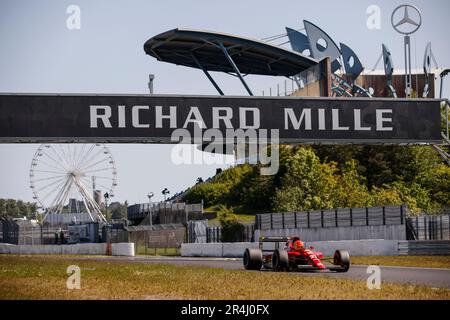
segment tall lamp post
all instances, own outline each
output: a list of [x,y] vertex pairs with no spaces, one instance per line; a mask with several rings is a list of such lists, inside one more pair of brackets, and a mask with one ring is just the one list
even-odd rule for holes
[[106,213],[105,211],[106,219],[107,221],[108,219],[108,200],[110,196],[109,193],[106,192],[104,195],[105,201],[105,205]]
[[155,76],[154,74],[149,74],[149,79],[148,86],[150,95],[154,94],[153,93],[153,83]]
[[164,201],[166,201],[166,196],[171,193],[170,192],[167,188],[165,188],[162,190],[162,194],[164,195]]
[[152,228],[152,218],[153,220],[152,211],[153,211],[152,208],[152,204],[151,199],[154,195],[154,193],[153,192],[149,192],[147,196],[148,196],[149,200],[149,208],[150,222],[151,230]]

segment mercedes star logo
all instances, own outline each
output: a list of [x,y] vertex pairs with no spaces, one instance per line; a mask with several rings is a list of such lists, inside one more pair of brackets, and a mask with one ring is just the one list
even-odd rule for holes
[[[418,8],[412,5],[404,4],[397,7],[393,12],[391,16],[391,23],[394,29],[398,32],[402,34],[407,35],[411,34],[417,31],[421,25],[422,21],[421,13]],[[400,20],[396,19],[400,16],[403,10],[403,16]]]

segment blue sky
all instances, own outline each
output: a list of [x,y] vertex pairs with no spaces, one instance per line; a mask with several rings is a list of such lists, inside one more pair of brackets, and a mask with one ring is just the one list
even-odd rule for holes
[[[301,28],[303,18],[319,25],[337,42],[344,42],[354,49],[368,70],[373,67],[381,51],[381,43],[386,43],[393,54],[395,67],[403,69],[403,38],[390,26],[390,16],[393,9],[406,1],[268,1],[264,0],[236,1],[174,1],[49,1],[19,1],[1,0],[0,5],[0,92],[69,93],[147,93],[148,73],[156,74],[154,93],[179,94],[217,94],[201,71],[159,62],[144,54],[143,45],[147,39],[166,30],[181,27],[213,30],[257,38],[262,38],[284,32],[284,27]],[[170,159],[171,145],[108,145],[117,161],[119,184],[115,200],[144,203],[148,191],[156,192],[155,200],[162,199],[161,190],[166,187],[174,193],[193,184],[198,176],[205,178],[214,174],[217,165],[173,165]],[[419,7],[423,16],[423,25],[412,37],[413,67],[421,68],[425,46],[430,40],[439,67],[450,66],[447,16],[450,11],[450,0],[408,1]],[[28,181],[28,170],[37,145],[0,145],[0,198],[18,198],[28,201],[32,199]],[[236,78],[221,74],[213,75],[226,94],[247,94]],[[285,80],[279,78],[248,76],[248,82],[255,93],[259,94]],[[81,30],[70,30],[66,27],[67,7],[72,4],[81,7]],[[375,4],[381,8],[381,29],[369,30],[366,26],[367,17],[366,8]],[[448,84],[445,93],[448,98],[450,89]]]

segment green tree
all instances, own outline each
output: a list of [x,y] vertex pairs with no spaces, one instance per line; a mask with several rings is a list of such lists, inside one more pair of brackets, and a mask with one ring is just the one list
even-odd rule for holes
[[17,210],[18,216],[19,217],[28,217],[29,215],[28,206],[21,200],[17,200],[16,203]]
[[369,206],[395,205],[400,205],[404,204],[404,203],[401,196],[398,191],[394,188],[390,188],[388,187],[384,188],[380,187],[373,187],[371,191],[370,192],[370,201]]
[[233,213],[232,209],[229,208],[223,205],[218,205],[218,219],[221,225],[221,242],[233,242],[240,241],[241,237],[244,227],[241,223],[238,222],[237,216]]
[[4,199],[0,199],[0,218],[5,218],[6,216],[6,200]]
[[366,184],[366,178],[358,173],[356,168],[357,164],[355,160],[351,160],[346,163],[339,178],[339,183],[336,185],[339,191],[337,194],[337,199],[336,199],[339,204],[335,207],[363,207],[369,205],[371,201],[371,197]]
[[6,216],[13,218],[19,217],[19,213],[18,208],[16,202],[16,200],[12,199],[7,199],[6,202]]
[[230,189],[227,185],[220,183],[202,183],[204,184],[199,184],[190,189],[186,196],[185,196],[184,200],[190,203],[199,203],[204,200],[204,206],[207,207],[215,205],[221,203],[224,198],[228,195]]
[[30,218],[37,219],[37,211],[38,207],[37,203],[27,203],[28,207],[29,216]]
[[429,212],[435,212],[437,209],[436,205],[432,202],[428,191],[416,183],[406,184],[400,181],[397,181],[393,183],[384,185],[382,188],[373,187],[371,194],[372,199],[369,205],[394,205],[407,204],[411,212],[417,214],[421,213],[422,211]]
[[232,207],[236,210],[248,212],[307,210],[346,207],[358,207],[372,205],[407,204],[413,212],[441,212],[450,209],[450,167],[439,157],[434,148],[427,146],[280,146],[280,164],[278,173],[273,176],[261,176],[258,165],[241,165],[225,170],[210,181],[194,187],[189,190],[185,199],[190,202],[199,202],[204,200],[205,207],[222,204]]
[[335,174],[337,170],[335,163],[326,163],[322,164],[311,148],[303,147],[296,150],[293,156],[286,159],[286,171],[281,179],[281,186],[277,189],[274,200],[274,208],[278,211],[291,211],[298,210],[319,209],[333,207],[335,204],[338,180]]

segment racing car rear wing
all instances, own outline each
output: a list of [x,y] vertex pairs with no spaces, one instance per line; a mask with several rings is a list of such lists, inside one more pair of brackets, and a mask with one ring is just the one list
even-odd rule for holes
[[[259,238],[259,247],[261,251],[266,252],[272,252],[277,249],[280,249],[280,243],[284,243],[292,239],[292,237],[280,236],[270,236],[266,237],[262,236],[260,237]],[[274,243],[274,245],[269,247],[271,248],[269,249],[264,248],[264,243]]]
[[292,239],[291,238],[291,237],[276,236],[272,236],[266,237],[263,236],[259,237],[259,242],[284,242]]

